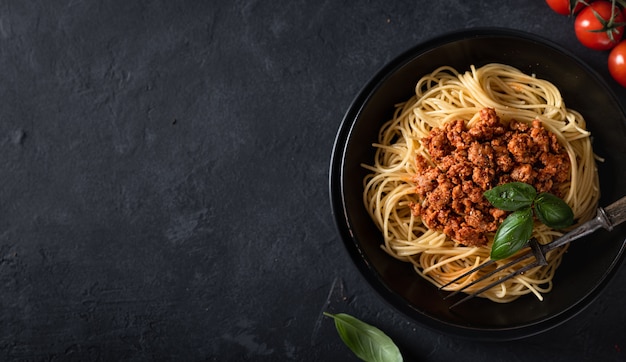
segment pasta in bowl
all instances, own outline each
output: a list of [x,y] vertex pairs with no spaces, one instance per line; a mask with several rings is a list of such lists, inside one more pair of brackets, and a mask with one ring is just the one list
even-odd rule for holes
[[[561,195],[571,208],[578,223],[586,222],[595,215],[600,192],[590,133],[581,114],[566,107],[557,87],[545,80],[536,78],[508,65],[492,63],[478,68],[472,66],[464,73],[444,66],[424,76],[417,82],[415,96],[395,107],[394,116],[381,127],[373,164],[363,166],[372,172],[365,177],[364,202],[370,215],[383,234],[384,242],[382,248],[393,257],[411,263],[419,275],[440,287],[488,259],[496,227],[504,220],[505,212],[491,206],[482,194],[494,186],[512,182],[527,182],[542,192],[551,192]],[[548,266],[535,268],[479,295],[496,302],[509,302],[525,294],[534,293],[539,299],[552,288],[552,279],[567,247],[563,247],[548,254]],[[532,235],[541,243],[547,244],[563,233],[537,223]],[[482,275],[476,274],[444,288],[451,291]],[[496,281],[500,274],[496,274],[466,291],[471,292]],[[492,270],[483,270],[482,276]]]
[[[476,29],[470,32],[449,34],[413,48],[387,65],[365,86],[348,111],[337,136],[330,169],[330,193],[338,228],[351,257],[371,285],[389,302],[417,322],[440,331],[479,339],[514,339],[538,333],[572,318],[598,295],[623,257],[624,231],[587,238],[568,249],[555,250],[547,267],[539,268],[450,311],[451,301],[442,299],[466,280],[439,290],[448,280],[488,258],[495,227],[506,216],[475,196],[491,187],[511,181],[531,182],[541,191],[556,193],[572,208],[576,224],[592,218],[598,204],[621,196],[614,177],[624,175],[625,147],[614,132],[626,129],[625,114],[608,88],[592,70],[557,46],[528,34],[503,29]],[[535,222],[532,234],[544,244],[563,233]],[[520,150],[518,146],[527,143],[529,148]]]

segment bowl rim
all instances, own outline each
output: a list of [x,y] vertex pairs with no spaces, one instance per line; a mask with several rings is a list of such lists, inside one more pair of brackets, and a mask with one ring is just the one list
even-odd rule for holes
[[411,307],[406,299],[387,287],[379,274],[369,262],[364,252],[354,239],[348,216],[348,211],[345,206],[345,195],[342,187],[344,158],[352,128],[363,106],[376,90],[381,82],[394,70],[408,63],[413,59],[441,45],[473,38],[500,38],[505,37],[518,38],[552,48],[585,70],[589,76],[597,82],[622,114],[626,114],[621,103],[603,77],[580,58],[558,44],[541,36],[521,30],[497,27],[478,27],[452,31],[431,37],[409,48],[387,62],[365,83],[351,102],[341,122],[333,144],[331,155],[328,181],[331,210],[336,228],[347,252],[367,284],[388,304],[412,321],[429,329],[445,334],[474,340],[493,341],[507,341],[530,337],[554,328],[568,321],[586,309],[601,293],[611,281],[622,263],[626,254],[626,240],[623,241],[619,251],[599,280],[595,288],[564,310],[554,315],[535,322],[509,328],[480,328],[458,325],[436,318]]

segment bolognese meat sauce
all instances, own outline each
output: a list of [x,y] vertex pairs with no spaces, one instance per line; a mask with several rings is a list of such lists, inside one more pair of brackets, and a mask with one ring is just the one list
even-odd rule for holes
[[413,214],[420,217],[429,228],[441,231],[463,245],[472,246],[486,245],[488,233],[493,232],[509,213],[492,206],[483,196],[484,192],[498,185],[518,181],[533,185],[538,192],[551,192],[560,196],[557,187],[568,179],[570,164],[568,155],[559,143],[555,135],[544,128],[538,119],[529,124],[511,120],[507,126],[501,123],[493,108],[485,108],[480,111],[480,121],[468,130],[463,120],[448,122],[441,128],[434,128],[422,141],[430,156],[430,161],[419,155],[416,160],[417,172],[412,178],[421,201],[411,205]]

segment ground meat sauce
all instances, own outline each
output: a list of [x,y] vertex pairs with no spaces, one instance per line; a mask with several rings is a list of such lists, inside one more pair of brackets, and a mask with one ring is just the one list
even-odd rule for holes
[[487,233],[493,232],[509,213],[493,207],[482,195],[485,191],[501,184],[518,181],[533,185],[540,192],[551,192],[560,197],[557,186],[568,179],[570,165],[568,156],[554,134],[544,129],[539,120],[532,121],[532,125],[512,120],[508,125],[502,124],[494,109],[486,108],[480,111],[480,121],[468,130],[463,120],[450,121],[441,128],[433,128],[428,137],[422,140],[430,155],[432,163],[421,156],[417,157],[417,174],[412,178],[421,201],[411,205],[413,214],[420,217],[425,225],[432,229],[442,231],[456,241],[467,246],[487,244]]

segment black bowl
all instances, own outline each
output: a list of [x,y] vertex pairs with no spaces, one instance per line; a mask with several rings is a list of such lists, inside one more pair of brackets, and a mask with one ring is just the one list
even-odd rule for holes
[[385,300],[417,323],[447,334],[483,340],[509,340],[530,336],[552,328],[576,315],[592,302],[608,283],[623,259],[626,230],[623,225],[610,232],[601,230],[572,244],[554,278],[554,289],[540,302],[531,294],[504,305],[477,297],[451,310],[449,306],[456,300],[442,300],[446,294],[417,275],[410,264],[397,261],[381,250],[382,235],[370,218],[362,202],[363,179],[367,172],[359,165],[372,163],[374,154],[373,143],[383,122],[391,118],[395,103],[407,100],[414,92],[414,86],[420,77],[443,65],[450,65],[461,71],[469,70],[470,65],[480,66],[492,62],[504,63],[552,82],[560,89],[567,106],[582,113],[593,136],[594,152],[606,160],[598,165],[601,187],[601,205],[606,205],[624,195],[624,188],[619,181],[626,179],[626,119],[623,110],[610,89],[594,71],[562,48],[534,35],[506,29],[475,29],[441,36],[410,49],[382,68],[362,89],[347,112],[338,132],[331,160],[330,177],[330,193],[332,208],[340,234],[351,257],[364,277]]

